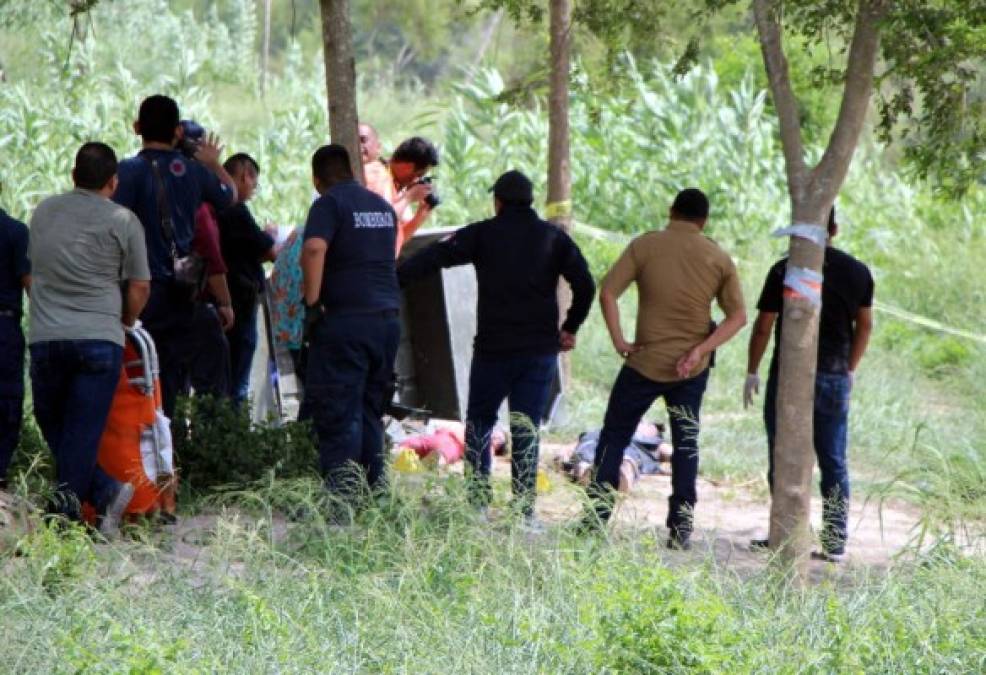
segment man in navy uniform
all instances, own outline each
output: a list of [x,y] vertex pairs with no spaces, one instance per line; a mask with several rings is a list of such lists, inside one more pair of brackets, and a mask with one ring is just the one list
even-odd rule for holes
[[177,102],[167,97],[154,94],[141,103],[134,129],[142,138],[142,149],[138,155],[120,162],[118,170],[119,183],[112,200],[134,211],[144,227],[152,279],[150,298],[140,318],[154,340],[160,360],[163,407],[166,415],[172,418],[177,397],[187,387],[189,367],[195,351],[193,321],[195,291],[177,282],[175,275],[175,260],[189,255],[192,247],[195,213],[204,201],[221,210],[236,202],[236,185],[219,161],[221,150],[216,137],[211,135],[199,143],[192,160],[175,147],[183,135]]
[[310,410],[319,443],[320,466],[328,492],[350,507],[358,507],[367,490],[378,491],[385,483],[384,443],[382,417],[391,389],[394,362],[400,337],[399,294],[395,268],[396,213],[386,200],[360,185],[354,178],[346,148],[336,144],[320,147],[312,157],[313,181],[320,196],[311,206],[305,227],[301,261],[309,343],[305,407]]
[[24,392],[24,364],[25,342],[21,324],[23,292],[30,286],[30,264],[28,258],[28,229],[25,224],[11,217],[0,208],[0,488],[5,488],[7,473],[12,456],[20,438]]

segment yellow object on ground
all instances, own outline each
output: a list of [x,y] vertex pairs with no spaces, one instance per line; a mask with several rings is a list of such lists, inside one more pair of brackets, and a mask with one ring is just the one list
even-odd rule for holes
[[544,494],[550,491],[552,487],[551,482],[546,472],[543,468],[539,468],[537,473],[536,482],[536,492],[539,494]]
[[396,458],[393,463],[393,468],[397,471],[404,473],[420,473],[423,469],[422,464],[414,450],[406,447],[399,450]]

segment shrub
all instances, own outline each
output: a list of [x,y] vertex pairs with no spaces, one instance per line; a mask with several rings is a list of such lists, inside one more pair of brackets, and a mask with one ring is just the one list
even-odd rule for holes
[[252,425],[246,408],[235,406],[226,400],[203,397],[186,398],[180,402],[173,426],[176,460],[183,484],[199,490],[222,485],[251,483],[270,473],[286,478],[310,475],[316,470],[317,454],[308,423],[289,422],[280,426],[270,425]]

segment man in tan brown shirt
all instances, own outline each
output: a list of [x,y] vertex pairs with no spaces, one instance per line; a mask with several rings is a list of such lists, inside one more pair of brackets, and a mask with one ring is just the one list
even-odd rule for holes
[[[698,467],[699,412],[709,373],[711,352],[734,336],[746,323],[745,305],[736,269],[728,254],[702,234],[709,212],[708,198],[699,190],[691,188],[679,192],[671,208],[669,225],[663,230],[646,233],[633,240],[604,279],[600,294],[600,303],[615,349],[627,359],[613,386],[595,457],[595,477],[590,489],[595,512],[588,515],[584,525],[594,527],[610,519],[624,450],[643,415],[658,397],[663,397],[668,410],[672,435],[672,486],[667,523],[670,532],[669,547],[687,549],[692,528],[692,511],[697,500],[695,486]],[[621,330],[617,299],[634,282],[640,296],[634,342],[626,341]],[[726,317],[710,334],[712,299],[716,300]]]

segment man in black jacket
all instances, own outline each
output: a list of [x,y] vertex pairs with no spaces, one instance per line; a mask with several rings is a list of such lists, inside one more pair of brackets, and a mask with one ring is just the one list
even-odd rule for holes
[[[502,401],[507,398],[511,414],[513,492],[528,523],[537,527],[533,517],[538,454],[538,433],[557,366],[557,353],[575,348],[575,334],[589,312],[595,289],[586,261],[572,239],[558,227],[540,219],[532,207],[534,189],[529,179],[517,170],[500,175],[493,188],[496,217],[463,227],[450,237],[422,251],[397,268],[401,287],[443,268],[471,263],[475,266],[478,283],[478,325],[470,376],[466,431],[466,460],[472,472],[471,495],[476,504],[485,509],[491,498],[489,479],[491,467],[490,438]],[[558,278],[563,277],[573,289],[573,303],[559,331]]]

